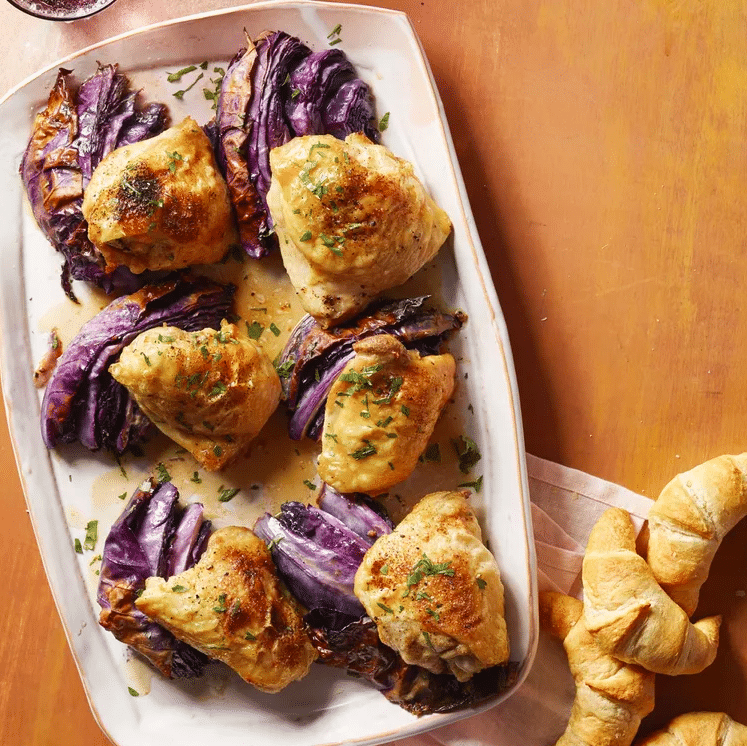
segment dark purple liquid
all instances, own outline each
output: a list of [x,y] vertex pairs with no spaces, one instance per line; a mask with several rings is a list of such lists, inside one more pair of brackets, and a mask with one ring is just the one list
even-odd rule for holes
[[101,10],[114,2],[114,0],[11,0],[12,4],[31,14],[42,18],[62,20],[71,20],[88,16]]

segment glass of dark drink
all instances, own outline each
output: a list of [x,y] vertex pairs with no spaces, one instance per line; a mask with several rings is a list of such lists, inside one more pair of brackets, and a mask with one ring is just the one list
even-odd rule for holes
[[41,19],[56,21],[71,21],[88,17],[97,13],[113,4],[116,0],[8,0],[11,5],[28,14]]

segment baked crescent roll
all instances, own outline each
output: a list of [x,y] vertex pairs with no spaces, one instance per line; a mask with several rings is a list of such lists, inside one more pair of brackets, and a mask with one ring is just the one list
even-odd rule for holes
[[555,746],[630,746],[638,730],[641,721],[654,707],[654,674],[636,666],[627,664],[603,652],[586,629],[582,615],[583,605],[580,600],[555,592],[542,592],[539,597],[540,621],[542,628],[563,641],[572,675],[576,683],[576,694],[566,730]]
[[723,713],[705,712],[691,712],[676,717],[668,723],[664,729],[655,732],[636,742],[635,746],[747,746],[747,727],[733,720],[727,715]]
[[721,617],[707,617],[691,625],[686,613],[662,590],[645,560],[635,552],[635,531],[628,511],[611,507],[601,517],[591,532],[583,562],[584,616],[586,626],[602,650],[626,662],[638,664],[650,671],[672,675],[700,672],[713,662],[716,655]]
[[747,513],[747,452],[740,455],[723,455],[703,463],[688,471],[678,475],[665,486],[649,513],[649,534],[647,559],[656,579],[665,591],[691,616],[697,607],[700,588],[707,578],[712,560],[723,538]]

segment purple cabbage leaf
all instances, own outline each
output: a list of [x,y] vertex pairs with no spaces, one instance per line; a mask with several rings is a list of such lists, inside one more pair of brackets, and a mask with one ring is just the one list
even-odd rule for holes
[[71,71],[60,68],[45,109],[36,116],[31,137],[22,159],[20,172],[37,224],[56,250],[63,255],[62,286],[69,298],[76,300],[71,283],[73,279],[85,281],[100,287],[108,294],[115,290],[132,292],[158,276],[151,273],[135,275],[123,266],[108,272],[102,255],[88,239],[87,224],[82,214],[83,193],[96,166],[113,149],[151,137],[163,131],[167,123],[167,110],[163,104],[151,103],[140,109],[136,105],[137,94],[130,91],[127,77],[117,72],[115,65],[100,65],[96,73],[82,83],[74,94],[70,79]]
[[246,48],[241,50],[230,63],[222,82],[217,104],[216,121],[218,136],[217,156],[228,185],[237,220],[242,248],[252,257],[258,258],[270,252],[277,244],[265,197],[271,181],[269,151],[297,136],[313,134],[331,134],[342,139],[353,132],[363,131],[375,143],[380,137],[374,118],[374,101],[368,85],[358,78],[352,65],[341,50],[326,50],[314,53],[297,38],[281,31],[263,34],[253,42],[248,38]]
[[203,519],[203,506],[195,503],[182,510],[178,504],[178,490],[169,482],[159,483],[153,477],[140,485],[111,529],[104,544],[97,597],[101,610],[99,624],[147,659],[167,678],[187,678],[201,675],[208,657],[178,639],[135,607],[135,602],[148,577],[157,576],[166,578],[194,565],[203,553],[211,531],[211,522]]
[[289,434],[292,439],[299,440],[305,435],[315,439],[319,437],[323,428],[324,406],[331,386],[350,360],[354,357],[353,343],[363,338],[382,333],[394,335],[407,349],[415,349],[423,355],[437,354],[447,338],[464,324],[467,315],[459,311],[447,313],[425,308],[428,295],[413,298],[379,303],[370,308],[366,314],[341,326],[325,329],[310,315],[304,316],[293,330],[277,364],[287,404],[290,411]]
[[234,285],[222,285],[203,278],[187,278],[145,287],[133,294],[117,298],[83,326],[64,351],[45,390],[41,411],[41,427],[44,444],[51,449],[58,444],[78,441],[91,451],[103,448],[119,454],[140,441],[151,423],[131,398],[126,388],[113,379],[108,370],[123,348],[143,331],[162,325],[175,326],[188,331],[219,327],[221,320],[228,315],[235,289]]

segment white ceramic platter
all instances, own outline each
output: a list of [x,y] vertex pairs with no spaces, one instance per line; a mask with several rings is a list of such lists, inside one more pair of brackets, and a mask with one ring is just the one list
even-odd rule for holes
[[[452,218],[455,233],[425,277],[443,305],[465,309],[470,319],[451,347],[460,364],[459,420],[481,448],[483,489],[473,497],[489,545],[498,560],[504,581],[512,660],[521,666],[517,684],[480,708],[493,706],[514,692],[531,665],[537,637],[535,565],[517,388],[506,329],[470,210],[441,103],[421,47],[408,18],[401,13],[351,5],[305,2],[282,3],[268,2],[171,21],[132,32],[87,49],[33,76],[0,102],[0,209],[3,279],[0,288],[2,315],[2,382],[17,462],[47,575],[94,714],[109,737],[120,746],[161,746],[166,740],[188,746],[220,741],[224,746],[259,744],[305,746],[314,744],[379,743],[431,729],[479,710],[416,718],[386,700],[369,685],[317,664],[308,676],[277,695],[261,694],[218,665],[198,682],[170,682],[155,675],[135,684],[124,646],[99,627],[91,554],[76,554],[72,545],[89,519],[99,520],[100,542],[123,505],[118,493],[132,490],[153,463],[129,462],[130,475],[120,471],[106,454],[91,454],[72,446],[48,454],[39,431],[40,392],[33,387],[31,373],[46,348],[50,317],[73,314],[59,284],[60,258],[37,229],[17,172],[35,112],[44,106],[59,65],[73,69],[79,81],[94,72],[97,62],[117,63],[149,100],[168,101],[174,121],[189,112],[202,124],[212,115],[199,86],[177,102],[165,72],[208,59],[211,66],[224,66],[243,43],[242,28],[254,36],[266,29],[281,29],[298,36],[314,50],[327,48],[329,31],[341,23],[341,46],[375,93],[378,114],[391,113],[383,142],[398,155],[412,161],[431,194]],[[211,514],[216,524],[246,520],[264,509],[262,497],[272,486],[257,484],[251,501],[236,500]],[[90,304],[98,299],[76,283],[76,290]],[[157,457],[185,461],[162,451]],[[131,697],[128,685],[145,696]]]

